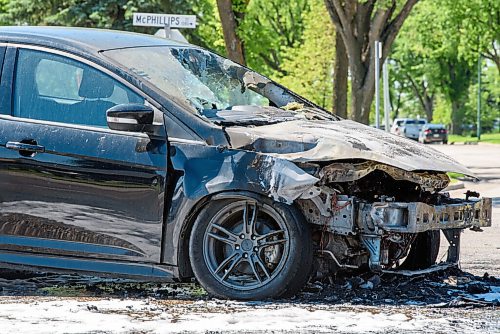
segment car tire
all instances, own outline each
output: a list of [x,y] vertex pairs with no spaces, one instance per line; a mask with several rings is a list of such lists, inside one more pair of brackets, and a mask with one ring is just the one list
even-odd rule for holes
[[440,230],[435,231],[428,231],[419,233],[412,244],[408,255],[402,264],[398,269],[415,270],[419,270],[428,268],[436,263],[439,251],[440,243]]
[[447,140],[443,140],[442,144],[445,145],[449,144],[448,143],[448,141]]
[[301,290],[307,281],[312,271],[313,255],[311,232],[301,213],[294,207],[265,198],[240,198],[236,199],[210,201],[202,210],[194,223],[190,238],[189,249],[190,262],[196,279],[210,294],[219,298],[245,300],[255,300],[291,297]]

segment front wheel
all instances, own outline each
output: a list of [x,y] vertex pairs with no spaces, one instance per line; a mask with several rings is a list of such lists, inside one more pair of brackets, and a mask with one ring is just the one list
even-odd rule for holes
[[189,252],[192,269],[198,281],[208,292],[220,298],[251,300],[292,296],[300,290],[306,282],[311,271],[313,251],[309,227],[295,208],[281,203],[273,202],[265,198],[258,200],[249,197],[248,199],[235,199],[212,201],[204,208],[196,220],[191,234]]

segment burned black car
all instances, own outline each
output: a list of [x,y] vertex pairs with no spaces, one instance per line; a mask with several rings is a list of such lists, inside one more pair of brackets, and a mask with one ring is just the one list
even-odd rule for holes
[[472,175],[468,169],[431,148],[351,121],[339,119],[269,79],[201,48],[145,35],[88,29],[35,27],[1,27],[0,40],[0,267],[9,267],[119,275],[150,280],[189,280],[194,277],[211,293],[222,298],[253,299],[290,296],[299,291],[314,272],[334,273],[341,270],[369,270],[376,271],[425,268],[436,262],[441,230],[450,242],[448,261],[457,261],[460,230],[491,225],[491,200],[470,192],[466,199],[453,199],[441,191],[450,183],[446,171]]

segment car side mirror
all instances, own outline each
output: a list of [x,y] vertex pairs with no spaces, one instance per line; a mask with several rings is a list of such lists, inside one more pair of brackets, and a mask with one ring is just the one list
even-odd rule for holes
[[153,123],[154,117],[154,109],[150,106],[139,104],[119,104],[107,110],[106,114],[108,127],[113,130],[135,132],[142,132],[149,133],[154,131]]

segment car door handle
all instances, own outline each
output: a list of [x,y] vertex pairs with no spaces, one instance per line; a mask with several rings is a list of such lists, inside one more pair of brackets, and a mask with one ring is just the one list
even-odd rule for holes
[[35,153],[42,153],[46,150],[44,146],[37,145],[36,142],[34,144],[30,143],[14,142],[10,141],[6,143],[6,148],[18,151],[32,152]]

